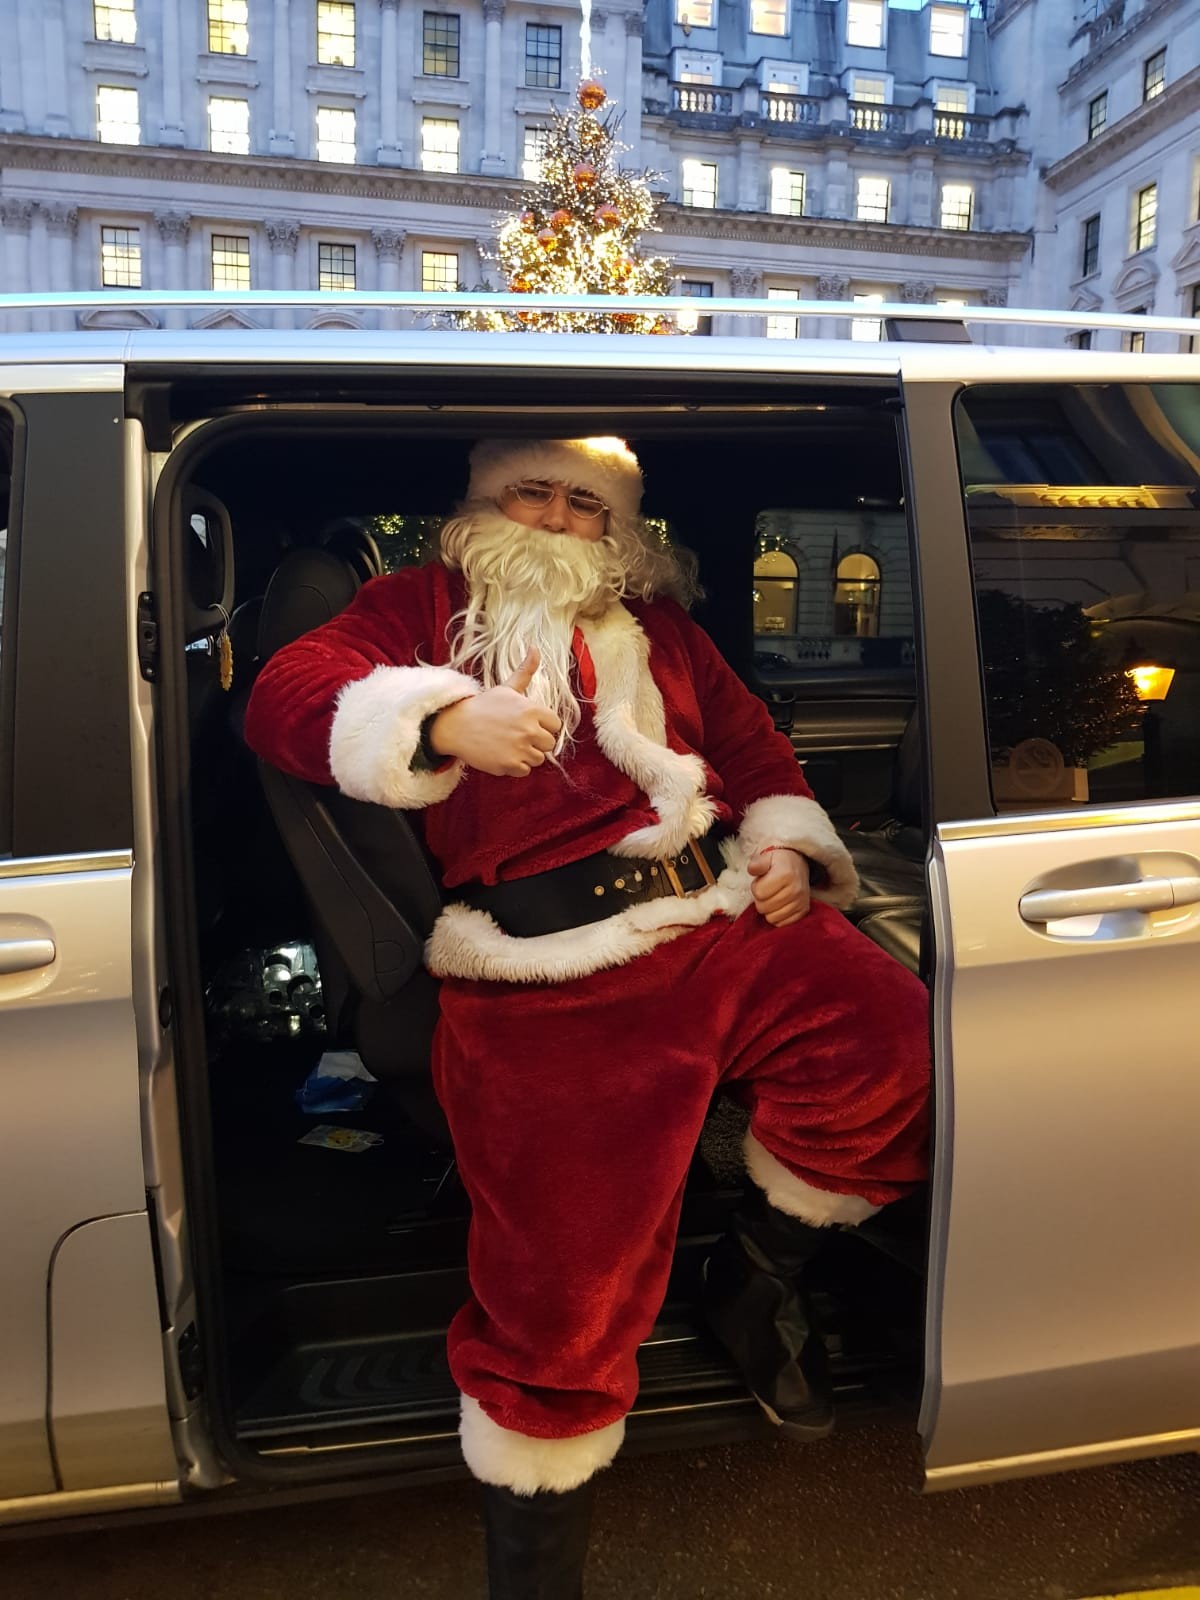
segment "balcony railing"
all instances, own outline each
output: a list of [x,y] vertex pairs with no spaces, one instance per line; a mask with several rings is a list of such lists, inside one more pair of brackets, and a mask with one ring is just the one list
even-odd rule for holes
[[885,133],[904,133],[907,127],[908,111],[904,108],[877,104],[849,101],[850,126],[854,131]]
[[762,115],[769,121],[797,125],[814,125],[820,122],[821,101],[817,98],[764,92],[761,99]]
[[935,138],[954,140],[989,140],[991,119],[983,116],[974,116],[953,112],[935,112],[934,121]]
[[731,116],[733,112],[733,92],[700,85],[680,85],[672,87],[672,109],[683,112],[712,115]]

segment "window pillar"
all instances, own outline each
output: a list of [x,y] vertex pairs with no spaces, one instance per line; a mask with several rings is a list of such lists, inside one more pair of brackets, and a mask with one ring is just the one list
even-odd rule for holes
[[163,86],[163,119],[159,132],[159,142],[165,146],[184,147],[187,142],[182,122],[182,105],[179,0],[164,0],[162,14]]
[[295,135],[292,126],[290,37],[289,18],[289,0],[274,0],[273,92],[273,124],[269,144],[270,154],[295,155]]
[[380,142],[377,152],[377,159],[381,165],[400,166],[401,152],[398,140],[398,0],[381,0],[382,10],[381,22],[380,105]]
[[[29,292],[29,248],[34,202],[18,199],[0,200],[0,225],[3,229],[3,287],[7,293]],[[6,323],[7,331],[16,332],[30,331],[31,325],[30,315],[26,312],[12,312],[7,315]]]
[[643,75],[642,42],[644,27],[644,16],[640,9],[635,13],[624,13],[624,22],[626,37],[625,59],[624,118],[621,131],[623,141],[629,145],[629,164],[635,168],[641,166],[641,129],[643,114]]
[[[289,219],[271,219],[266,224],[266,231],[272,256],[272,287],[278,290],[286,290],[294,287],[294,268],[299,236],[299,223]],[[294,326],[295,318],[293,309],[281,308],[275,312],[274,323],[277,328],[288,328]]]
[[[46,111],[44,133],[59,137],[69,136],[71,132],[69,113],[66,65],[66,46],[62,0],[43,0],[43,13],[46,85]],[[94,131],[89,128],[87,137],[94,137]]]
[[[396,291],[400,289],[400,263],[406,235],[404,231],[391,228],[380,228],[371,230],[371,238],[377,254],[378,270],[378,289],[385,291]],[[380,314],[380,326],[385,329],[399,328],[402,314],[398,308],[383,308]]]
[[[73,253],[78,224],[78,208],[60,203],[51,203],[44,208],[49,254],[49,285],[52,292],[61,293],[71,292],[73,286]],[[65,310],[52,313],[52,328],[64,331],[72,329],[75,324],[74,313]]]
[[[169,289],[182,289],[186,287],[186,253],[191,221],[190,214],[174,211],[163,211],[153,214],[163,245],[163,287]],[[164,326],[171,328],[186,327],[188,313],[182,308],[168,308],[164,314]]]
[[22,108],[23,100],[18,20],[16,13],[16,0],[0,0],[0,36],[4,41],[4,47],[0,51],[0,132],[22,132],[26,123]]
[[502,100],[501,75],[501,32],[505,6],[504,0],[482,0],[485,23],[484,146],[480,167],[482,174],[496,175],[503,174],[507,166],[501,147],[501,122]]

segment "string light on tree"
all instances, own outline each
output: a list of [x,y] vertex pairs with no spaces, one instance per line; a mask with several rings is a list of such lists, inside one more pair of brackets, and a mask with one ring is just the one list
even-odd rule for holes
[[[525,293],[661,296],[670,293],[671,265],[665,258],[642,254],[640,236],[657,228],[658,201],[649,188],[656,174],[619,168],[618,120],[608,106],[608,95],[597,79],[587,76],[576,91],[577,109],[555,115],[539,159],[539,176],[520,208],[501,220],[494,255],[509,290]],[[681,331],[667,315],[641,312],[554,312],[482,311],[462,317],[464,325],[494,330],[671,333]]]

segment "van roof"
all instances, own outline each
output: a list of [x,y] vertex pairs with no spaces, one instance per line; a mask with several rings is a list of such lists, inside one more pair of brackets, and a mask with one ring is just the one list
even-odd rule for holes
[[[342,325],[302,329],[153,327],[151,320],[181,308],[235,309],[256,320],[283,308],[349,315],[397,308],[432,316],[479,309],[582,310],[612,314],[614,297],[371,291],[102,291],[0,295],[0,322],[16,314],[48,321],[50,315],[87,315],[89,325],[72,331],[0,333],[0,368],[63,365],[99,367],[295,366],[381,367],[585,368],[590,370],[828,375],[963,381],[1065,378],[1096,381],[1200,376],[1200,355],[1084,350],[1062,344],[1065,328],[1186,335],[1198,327],[1193,319],[974,307],[720,298],[621,297],[621,309],[753,318],[753,332],[740,336],[474,332],[442,327],[386,331]],[[812,319],[878,318],[907,335],[896,342],[839,338],[766,339],[759,331],[764,316]],[[964,327],[1017,326],[1024,339],[1050,338],[1054,343],[998,344],[942,341],[937,333],[948,324],[961,338]],[[125,326],[104,325],[108,318],[127,319]]]

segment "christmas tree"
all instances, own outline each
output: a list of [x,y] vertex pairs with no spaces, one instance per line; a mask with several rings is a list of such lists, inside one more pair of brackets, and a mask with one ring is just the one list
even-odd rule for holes
[[[667,259],[643,255],[638,243],[643,232],[656,229],[658,201],[649,189],[654,173],[623,170],[618,165],[617,121],[611,111],[602,118],[597,114],[607,101],[606,90],[592,78],[584,80],[577,91],[578,110],[556,114],[540,158],[540,174],[523,206],[501,221],[495,257],[511,292],[617,295],[666,295],[670,290],[671,267]],[[468,325],[496,330],[664,333],[679,331],[668,316],[639,312],[554,312],[486,311],[463,319]]]

